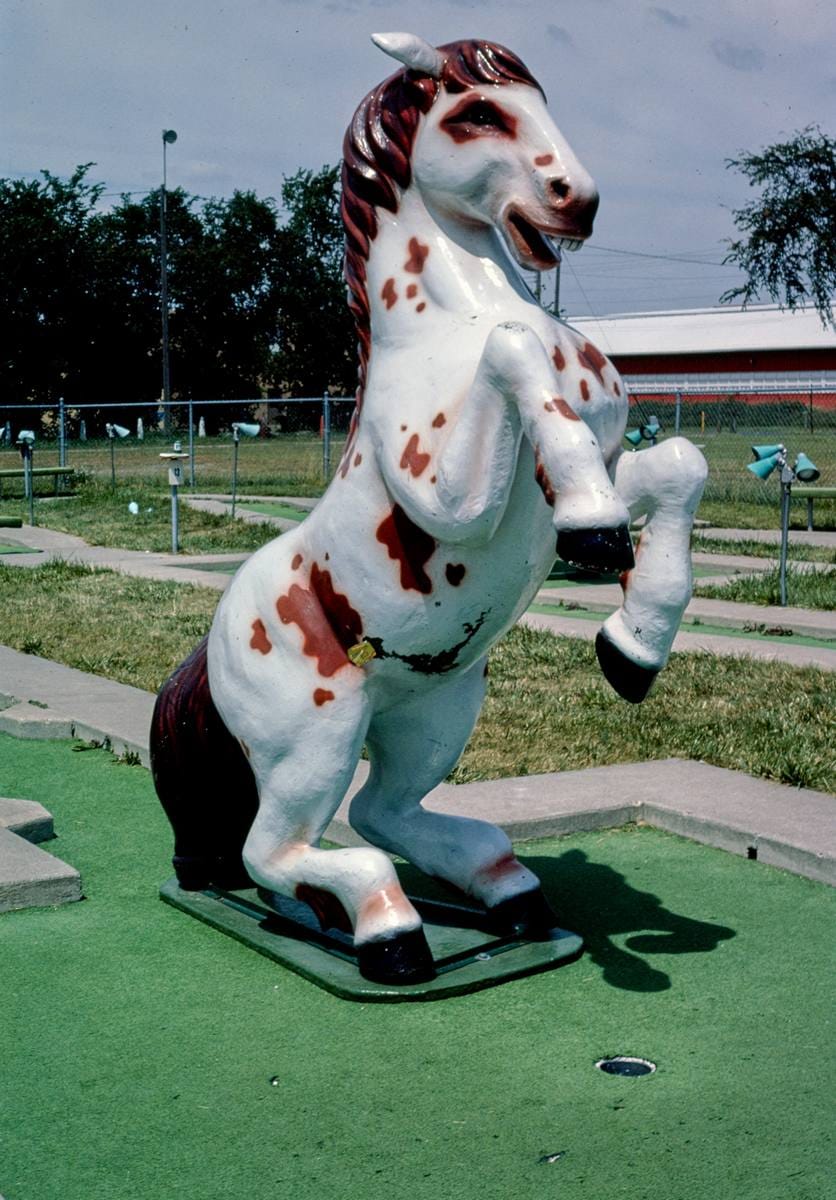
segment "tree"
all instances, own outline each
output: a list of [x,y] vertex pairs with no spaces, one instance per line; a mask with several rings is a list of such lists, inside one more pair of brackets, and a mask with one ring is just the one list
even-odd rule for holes
[[8,403],[53,402],[60,394],[73,399],[83,369],[83,348],[95,305],[93,254],[88,235],[89,219],[104,185],[87,183],[86,176],[91,164],[79,165],[67,181],[42,170],[40,181],[0,179],[0,314],[6,351],[0,361],[0,389]]
[[836,293],[836,142],[815,126],[809,126],[785,142],[766,147],[760,154],[745,153],[739,158],[726,160],[726,167],[737,169],[748,178],[750,186],[763,188],[762,196],[732,213],[742,238],[731,242],[724,263],[736,264],[747,276],[746,283],[722,294],[721,303],[741,299],[744,305],[764,292],[783,307],[793,310],[810,297],[824,325],[834,326],[833,298]]
[[321,396],[326,389],[353,395],[357,382],[356,333],[347,304],[342,264],[344,237],[339,208],[339,167],[324,166],[317,172],[302,170],[285,180],[281,196],[289,216],[282,230],[282,277],[280,291],[279,335],[274,372],[275,390],[293,395]]

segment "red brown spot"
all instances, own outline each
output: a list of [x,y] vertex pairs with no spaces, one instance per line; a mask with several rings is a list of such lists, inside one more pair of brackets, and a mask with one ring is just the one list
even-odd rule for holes
[[354,466],[356,467],[360,465],[362,461],[362,456],[359,452],[354,459]]
[[630,570],[625,570],[619,574],[619,582],[623,592],[626,594],[632,571]]
[[351,922],[340,900],[330,892],[305,884],[298,884],[295,889],[295,895],[298,900],[309,905],[315,913],[323,930],[334,928],[350,934],[352,930]]
[[264,655],[268,654],[272,648],[272,644],[268,638],[264,624],[261,619],[255,619],[252,624],[252,637],[250,641],[250,647]]
[[466,572],[466,568],[464,564],[457,564],[447,563],[445,570],[446,577],[451,586],[458,587],[461,583]]
[[403,432],[407,430],[407,426],[406,424],[402,424],[400,427],[401,431]]
[[362,639],[362,621],[345,596],[335,591],[329,570],[322,571],[315,562],[312,567],[309,590],[293,583],[286,594],[279,598],[276,605],[279,617],[284,624],[296,623],[304,635],[303,653],[316,658],[319,673],[328,678],[343,666],[351,665],[345,650]]
[[420,302],[416,307],[416,313],[420,313],[424,311],[426,307],[425,302]]
[[587,341],[582,348],[578,352],[578,360],[581,366],[594,374],[603,387],[604,384],[603,371],[609,360],[591,343]]
[[479,873],[494,881],[499,879],[506,875],[516,873],[520,865],[514,854],[510,852],[485,869]]
[[586,380],[582,379],[580,382],[580,393],[583,401],[588,401],[590,397],[590,391],[589,386]]
[[439,412],[433,420],[432,425],[435,428],[440,428],[444,426],[446,422],[446,418],[443,412]]
[[559,347],[555,346],[552,356],[553,361],[557,370],[561,371],[565,369],[566,363],[565,357]]
[[400,460],[401,469],[409,469],[414,477],[419,477],[429,464],[431,454],[419,452],[419,435],[414,433],[409,440]]
[[558,412],[565,418],[569,420],[578,420],[580,419],[574,411],[564,399],[558,396],[547,402],[544,405],[545,410],[553,412]]
[[430,477],[430,482],[434,485],[437,481],[437,477],[438,476],[434,475]]
[[425,262],[429,254],[430,250],[429,246],[420,242],[417,238],[413,237],[409,239],[408,248],[410,257],[404,265],[404,270],[409,273],[419,274],[423,271]]
[[406,295],[408,299],[413,299],[417,294],[418,290],[418,286],[414,283],[410,283],[407,287],[406,291]]
[[554,158],[553,154],[543,154],[535,157],[534,162],[536,166],[545,166],[549,165],[553,162]]
[[543,463],[540,456],[539,447],[535,451],[535,479],[538,485],[541,489],[548,505],[553,507],[555,500],[555,493],[554,488]]
[[291,567],[293,570],[297,570],[302,563],[304,557],[298,553],[292,558]]
[[320,688],[316,688],[313,694],[314,703],[319,707],[330,701],[335,700],[335,695],[331,690]]
[[394,278],[388,278],[383,287],[381,293],[381,298],[385,303],[388,311],[396,304],[398,297]]
[[432,583],[424,568],[437,547],[435,539],[413,523],[401,507],[395,504],[390,514],[381,523],[376,532],[376,539],[386,546],[390,558],[400,563],[400,583],[403,590],[415,590],[423,594],[429,594],[432,590]]

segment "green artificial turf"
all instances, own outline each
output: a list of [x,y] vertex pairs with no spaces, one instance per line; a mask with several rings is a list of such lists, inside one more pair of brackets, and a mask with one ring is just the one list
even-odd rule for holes
[[19,544],[8,544],[0,543],[0,554],[33,553],[32,549],[26,546],[22,546]]
[[[145,769],[119,764],[103,751],[74,753],[68,743],[23,742],[0,736],[0,794],[36,798],[54,812],[59,838],[47,846],[81,870],[86,899],[79,904],[0,915],[0,1002],[3,1060],[0,1076],[0,1190],[7,1200],[392,1200],[508,1200],[512,1197],[570,1200],[821,1200],[831,1187],[832,1041],[826,1034],[834,893],[822,885],[644,828],[583,835],[521,846],[524,859],[541,875],[565,926],[584,933],[589,950],[577,964],[474,995],[427,1005],[366,1006],[339,1000],[158,901],[156,888],[169,874],[170,837]],[[656,1074],[634,1080],[605,1076],[593,1067],[599,1057],[621,1053],[650,1058],[659,1065]]]
[[265,515],[296,521],[300,521],[309,515],[310,509],[302,509],[294,506],[272,501],[251,501],[243,497],[238,500],[237,504],[240,509]]

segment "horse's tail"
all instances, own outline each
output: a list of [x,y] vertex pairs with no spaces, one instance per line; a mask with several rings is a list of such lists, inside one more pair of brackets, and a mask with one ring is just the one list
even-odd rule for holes
[[155,705],[150,736],[151,764],[156,791],[175,833],[173,865],[181,888],[197,891],[213,884],[223,888],[252,886],[242,863],[241,851],[257,810],[258,799],[254,776],[240,745],[221,720],[210,694],[207,669],[207,641],[205,637],[191,655],[178,667],[161,688]]

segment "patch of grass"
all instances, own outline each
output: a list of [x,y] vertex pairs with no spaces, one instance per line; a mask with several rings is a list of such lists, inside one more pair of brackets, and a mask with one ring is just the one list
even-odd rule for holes
[[645,703],[633,707],[616,696],[599,671],[592,645],[577,639],[563,638],[517,626],[497,645],[491,655],[488,696],[482,715],[454,776],[455,783],[676,756],[696,759],[795,785],[831,791],[836,785],[836,675],[823,670],[701,653],[675,653]]
[[[75,496],[36,504],[36,519],[39,525],[82,537],[89,544],[164,553],[171,551],[171,521],[170,498],[164,487],[133,483],[119,483],[114,490],[106,483],[90,481],[82,485]],[[239,550],[255,550],[277,535],[271,526],[248,523],[242,520],[200,511],[184,503],[182,494],[179,509],[179,539],[181,552],[188,554],[218,553]],[[127,506],[134,500],[139,507],[139,515],[132,515]],[[20,501],[18,514],[26,516]]]
[[[778,490],[775,484],[775,494],[766,501],[756,498],[750,499],[733,495],[720,497],[709,495],[702,500],[696,515],[699,519],[706,520],[714,527],[723,528],[758,529],[780,529],[780,523]],[[836,501],[817,501],[815,507],[815,530],[820,531],[836,531]],[[806,530],[806,507],[799,501],[790,506],[790,529]]]
[[[695,530],[692,539],[692,548],[695,552],[746,556],[777,560],[779,555],[779,543],[766,543],[751,539],[723,539],[710,537]],[[836,565],[836,548],[804,544],[790,541],[789,556],[794,561],[813,562]]]
[[[780,605],[780,573],[777,565],[770,571],[741,576],[716,585],[698,583],[693,591],[701,597],[762,605]],[[788,566],[787,575],[787,594],[789,604],[793,606],[828,611],[836,610],[836,569],[821,571],[809,568]]]
[[7,646],[153,692],[208,630],[218,599],[218,592],[187,584],[176,584],[132,577],[57,560],[29,570],[0,565],[0,609],[3,615],[1,638]]
[[[836,787],[836,676],[831,672],[770,662],[718,657],[703,653],[675,654],[645,704],[636,708],[619,699],[602,677],[590,644],[517,626],[492,651],[489,695],[474,735],[453,777],[456,782],[572,769],[679,755],[798,785],[829,790]],[[0,609],[3,613],[3,641],[10,646],[154,692],[209,628],[218,593],[195,586],[139,579],[58,561],[26,570],[0,566]]]

